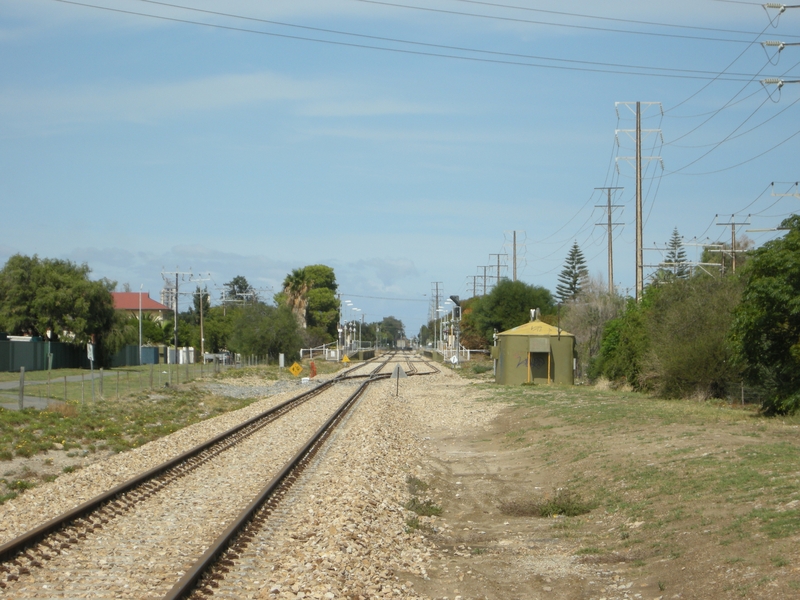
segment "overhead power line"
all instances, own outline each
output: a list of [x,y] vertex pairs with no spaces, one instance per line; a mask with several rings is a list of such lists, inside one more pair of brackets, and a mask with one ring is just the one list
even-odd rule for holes
[[[485,57],[448,54],[432,51],[405,49],[273,32],[167,16],[110,7],[73,0],[52,0],[60,3],[117,13],[197,26],[323,44],[386,52],[473,62],[558,70],[679,79],[742,81],[750,81],[751,75],[740,73],[730,73],[723,77],[713,71],[693,70],[618,64],[519,54],[415,41],[322,29],[285,23],[273,22],[257,18],[232,15],[230,17],[316,31],[435,49],[489,55]],[[179,9],[204,12],[208,11],[164,3],[158,3]],[[525,61],[549,61],[560,64],[545,64]],[[139,0],[154,3],[154,0]]]
[[[749,40],[720,38],[619,29],[585,25],[580,25],[501,16],[474,13],[445,9],[418,6],[380,0],[355,0],[364,3],[418,11],[501,21],[564,28],[657,37],[661,37],[745,44],[751,45],[755,42]],[[686,26],[640,21],[601,17],[564,12],[535,9],[529,9],[533,11],[565,16],[629,23],[633,24],[710,31],[722,33],[736,33],[744,35],[758,35],[752,32],[725,30],[695,26]],[[525,10],[524,8],[480,2],[472,2],[476,4],[504,8],[514,8]]]
[[[477,0],[454,0],[454,1],[463,3],[511,9],[524,11],[590,19],[612,22],[616,22],[672,28],[742,34],[745,35],[754,35],[754,32],[687,25],[673,24],[602,16],[551,10],[496,3]],[[751,4],[757,6],[762,6],[758,3],[744,2],[738,2],[744,4]]]

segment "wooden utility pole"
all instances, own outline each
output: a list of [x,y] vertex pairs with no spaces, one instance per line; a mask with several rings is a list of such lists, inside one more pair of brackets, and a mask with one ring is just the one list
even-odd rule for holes
[[503,256],[507,257],[509,255],[505,254],[490,254],[489,257],[496,256],[497,258],[497,263],[496,267],[497,271],[496,280],[496,285],[499,285],[501,278],[501,257]]
[[595,205],[595,207],[606,209],[607,223],[597,223],[596,226],[604,226],[607,230],[608,254],[608,286],[609,294],[614,294],[615,291],[613,269],[613,237],[612,232],[614,226],[624,225],[621,223],[612,223],[613,208],[622,208],[622,205],[612,205],[611,195],[612,191],[623,190],[623,187],[602,187],[594,189],[607,191],[607,205]]
[[[735,222],[735,215],[731,215],[731,221],[726,223],[717,223],[718,226],[731,226],[731,245],[732,267],[732,272],[736,273],[736,252],[737,254],[736,245],[736,226],[741,225],[749,225],[750,221],[740,222]],[[724,254],[721,253],[722,271],[724,275]]]
[[179,363],[178,352],[178,313],[179,279],[187,276],[191,279],[192,275],[191,268],[189,272],[181,272],[177,270],[173,272],[162,271],[162,277],[167,282],[167,275],[175,275],[174,312],[174,334],[175,356],[175,363]]

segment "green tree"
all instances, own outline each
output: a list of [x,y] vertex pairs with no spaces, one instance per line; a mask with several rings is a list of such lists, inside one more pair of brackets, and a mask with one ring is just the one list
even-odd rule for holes
[[649,349],[642,362],[642,379],[661,397],[678,398],[699,397],[704,399],[726,397],[732,385],[738,386],[742,376],[735,364],[733,348],[729,341],[734,312],[741,296],[742,284],[739,277],[724,277],[718,278],[702,277],[675,281],[661,288],[646,316],[646,327],[649,340]]
[[785,237],[768,242],[751,253],[745,272],[746,283],[740,304],[736,312],[732,335],[739,359],[743,365],[745,377],[749,383],[763,387],[765,394],[762,407],[767,414],[791,414],[800,410],[800,216],[794,215],[782,222],[781,227],[789,229]]
[[266,355],[272,360],[277,360],[280,353],[285,354],[290,360],[298,357],[302,342],[297,322],[289,308],[285,306],[274,307],[259,303],[243,307],[234,317],[230,342],[230,349],[243,354]]
[[188,322],[199,327],[201,316],[201,301],[202,303],[202,311],[203,319],[205,319],[209,313],[211,307],[210,302],[210,296],[206,286],[202,290],[198,285],[192,297],[192,304],[188,312]]
[[336,296],[337,285],[333,268],[318,263],[294,270],[284,278],[282,294],[276,296],[276,303],[286,305],[291,309],[301,328],[307,331],[306,342],[313,346],[335,340],[338,336],[337,327],[340,303]]
[[588,270],[586,266],[585,259],[576,241],[575,241],[567,256],[564,268],[558,276],[558,283],[556,287],[556,296],[561,303],[575,298],[579,294],[582,285],[588,275]]
[[464,310],[462,314],[462,337],[477,334],[490,345],[495,330],[502,332],[530,321],[530,310],[537,308],[544,314],[554,313],[553,295],[546,288],[529,285],[523,282],[504,279],[487,295],[472,303],[468,301],[469,311]]
[[244,276],[239,275],[234,277],[230,282],[224,284],[225,290],[226,300],[233,302],[238,302],[242,303],[251,302],[256,300],[254,287],[252,287]]
[[[166,321],[156,321],[149,313],[144,313],[142,320],[142,340],[143,344],[152,344],[159,345],[167,343],[168,337],[165,327]],[[133,320],[136,325],[138,330],[138,322]],[[170,325],[170,336],[172,330]]]
[[599,352],[594,362],[590,364],[589,374],[592,379],[603,377],[613,381],[630,385],[641,390],[646,383],[640,377],[645,356],[650,346],[650,340],[646,328],[646,317],[653,299],[660,288],[656,286],[648,286],[645,290],[641,303],[637,303],[633,298],[629,298],[621,316],[606,323]]
[[690,276],[690,270],[680,234],[678,232],[677,228],[674,228],[673,233],[667,247],[667,253],[657,276],[657,278],[664,280],[685,279]]
[[404,326],[401,320],[393,316],[388,316],[383,318],[380,324],[380,330],[382,338],[389,341],[393,346],[397,339],[405,336]]
[[241,309],[231,310],[226,310],[220,306],[215,306],[210,308],[207,316],[204,312],[204,328],[205,346],[207,352],[217,353],[228,349],[229,343],[233,330],[233,323]]
[[337,336],[337,327],[339,312],[339,302],[332,289],[325,287],[312,287],[307,294],[307,324],[309,328],[317,328],[325,334],[325,342],[329,342],[335,340]]
[[69,261],[22,256],[18,254],[11,257],[0,271],[0,329],[13,334],[31,334],[45,337],[51,331],[50,339],[56,340],[65,332],[65,340],[84,345],[95,334],[97,342],[102,343],[103,338],[112,328],[115,314],[111,292],[116,284],[105,279],[94,281],[89,280],[90,269],[86,264],[78,265]]
[[337,291],[338,287],[335,276],[334,270],[330,267],[320,264],[315,265],[307,265],[303,270],[307,279],[310,283],[312,289],[327,289],[334,293]]

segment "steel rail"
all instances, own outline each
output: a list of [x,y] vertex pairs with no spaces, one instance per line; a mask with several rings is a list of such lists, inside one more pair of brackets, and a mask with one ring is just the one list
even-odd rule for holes
[[23,554],[29,548],[41,542],[51,535],[69,526],[80,519],[88,516],[113,500],[159,476],[231,437],[246,428],[281,411],[294,403],[306,400],[320,393],[338,381],[331,379],[304,393],[287,400],[202,443],[163,463],[154,467],[75,507],[0,546],[0,564],[11,561]]
[[273,496],[279,488],[311,452],[318,448],[332,430],[374,379],[369,379],[361,384],[357,389],[317,431],[281,470],[259,493],[214,542],[190,569],[182,577],[161,600],[179,600],[187,598],[194,592],[203,575],[216,563],[218,558],[235,542],[238,535],[245,530],[256,514]]

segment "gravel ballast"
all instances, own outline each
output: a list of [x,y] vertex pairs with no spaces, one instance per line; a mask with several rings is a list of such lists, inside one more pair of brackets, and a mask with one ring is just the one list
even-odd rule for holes
[[[426,578],[432,545],[425,533],[448,528],[440,517],[419,517],[420,529],[406,525],[415,515],[402,507],[409,500],[408,476],[425,479],[426,433],[432,427],[460,432],[488,424],[503,406],[476,403],[476,388],[447,370],[440,374],[401,379],[398,398],[394,379],[374,384],[273,515],[261,537],[256,538],[215,595],[230,598],[261,598],[418,597],[408,576]],[[91,546],[77,546],[72,557],[59,556],[30,577],[22,578],[3,595],[22,598],[94,597],[159,598],[220,527],[234,514],[232,497],[223,489],[234,473],[241,473],[248,454],[259,453],[283,464],[295,447],[287,441],[304,436],[270,427],[271,435],[242,446],[208,472],[187,477],[187,485],[156,494],[134,519],[119,517],[94,535]],[[300,392],[293,387],[240,410],[192,426],[130,452],[118,455],[35,489],[0,507],[0,535],[5,541],[107,489]],[[337,386],[335,406],[356,387],[351,383]],[[258,385],[238,380],[230,385],[232,394]],[[190,490],[198,488],[214,491],[198,499]],[[54,573],[56,584],[44,583],[46,570]],[[150,584],[137,580],[144,564]],[[145,533],[154,523],[158,525],[157,534]],[[315,399],[305,405],[311,413]],[[259,477],[269,478],[267,469]]]

